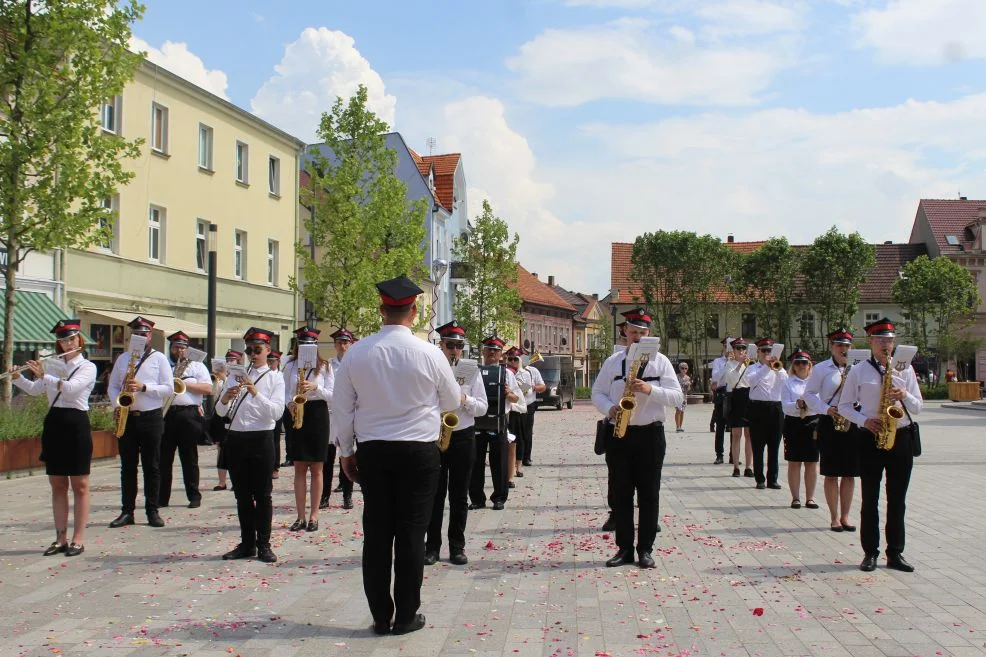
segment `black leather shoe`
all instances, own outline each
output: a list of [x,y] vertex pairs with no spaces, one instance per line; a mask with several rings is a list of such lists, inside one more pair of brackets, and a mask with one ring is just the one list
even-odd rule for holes
[[242,544],[238,544],[234,549],[226,553],[222,556],[223,560],[232,560],[249,558],[257,555],[257,549],[254,547],[247,547]]
[[376,621],[372,624],[371,628],[374,633],[378,635],[385,635],[390,634],[391,630],[389,622],[385,621]]
[[149,526],[157,528],[164,527],[165,523],[158,512],[155,510],[147,512],[147,518]]
[[322,497],[319,503],[319,509],[325,509],[329,508],[330,504],[329,498],[327,497]]
[[766,489],[766,484],[762,482],[760,482],[756,484],[756,489],[761,490]]
[[733,477],[740,477],[741,473],[739,468],[734,468],[732,474]]
[[507,483],[507,487],[512,489],[515,488],[516,488],[516,484],[512,481],[511,481]]
[[280,467],[292,467],[294,463],[290,460],[285,460],[281,465]]
[[498,501],[493,503],[492,509],[496,511],[502,510],[506,507],[505,506],[504,502],[500,501]]
[[59,545],[56,540],[43,552],[43,556],[51,556],[60,553],[65,553],[68,547],[67,544],[63,544]]
[[271,550],[270,546],[262,546],[258,548],[257,553],[258,559],[266,563],[274,563],[277,561],[277,557],[273,551]]
[[615,522],[614,518],[611,513],[607,519],[601,527],[602,531],[615,531]]
[[426,617],[422,614],[418,613],[410,622],[404,623],[394,623],[391,633],[397,635],[405,634],[422,629],[426,623]]
[[768,489],[779,490],[782,488],[777,482],[773,483],[767,484]]
[[637,559],[637,565],[643,568],[657,568],[657,564],[654,563],[654,559],[653,555],[649,552],[641,552],[639,557]]
[[516,472],[515,471],[515,476],[519,478],[520,478],[524,477],[524,473],[520,471]]
[[201,507],[201,500],[197,499],[197,500],[190,501],[187,506],[192,509]]
[[[331,491],[334,492],[343,492],[342,486],[343,485],[339,484]],[[389,634],[389,630],[388,628],[388,632]]]
[[871,572],[875,570],[877,566],[877,562],[878,554],[867,554],[864,558],[859,567],[861,571],[867,572]]
[[747,477],[752,478],[754,477],[754,473],[752,469],[747,467],[744,471],[744,476]]
[[903,572],[908,572],[906,573],[914,572],[914,567],[907,562],[901,555],[897,554],[887,554],[887,567],[893,569]]
[[842,523],[842,529],[847,532],[855,532],[856,530],[856,526],[845,523]]
[[289,531],[296,532],[305,530],[307,528],[307,524],[305,520],[299,518],[289,527]]
[[110,528],[117,528],[122,527],[128,525],[134,525],[135,521],[133,513],[121,513],[117,518],[112,521],[109,525]]
[[220,485],[218,485],[214,486],[212,490],[214,491],[218,491],[227,490],[227,486],[224,484]]
[[606,562],[606,567],[616,567],[632,563],[634,562],[633,551],[629,549],[620,549],[615,555]]
[[532,461],[528,459],[523,461],[522,464],[525,467],[529,467],[533,465]]
[[66,556],[69,557],[77,556],[83,553],[85,549],[84,545],[71,543],[65,551]]
[[310,519],[307,524],[306,529],[307,532],[314,532],[318,530],[319,524],[317,519]]
[[468,563],[468,559],[463,552],[457,552],[450,555],[449,561],[454,565],[465,565]]
[[468,506],[468,510],[474,510],[483,509],[487,508],[485,502],[480,504],[474,503],[470,503]]
[[433,565],[438,562],[439,556],[437,551],[427,550],[424,556],[424,565]]
[[724,462],[723,457],[720,456],[715,458],[714,464],[718,465],[719,464],[723,464]]
[[345,496],[343,502],[342,508],[348,510],[353,509],[354,505],[351,496]]

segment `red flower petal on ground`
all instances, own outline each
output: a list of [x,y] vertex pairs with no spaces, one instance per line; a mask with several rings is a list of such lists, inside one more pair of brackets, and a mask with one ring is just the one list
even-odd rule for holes
[[758,616],[762,616],[764,612],[764,609],[760,607],[756,607],[758,608],[753,609],[753,615]]

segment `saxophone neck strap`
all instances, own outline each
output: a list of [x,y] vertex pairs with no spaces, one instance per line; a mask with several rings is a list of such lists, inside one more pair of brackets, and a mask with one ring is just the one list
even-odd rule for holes
[[154,349],[150,349],[145,351],[139,360],[135,367],[134,374],[135,378],[141,367],[146,360],[155,350]]

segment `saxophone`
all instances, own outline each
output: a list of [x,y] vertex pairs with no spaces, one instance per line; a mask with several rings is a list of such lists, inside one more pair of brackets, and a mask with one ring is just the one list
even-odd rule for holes
[[[451,439],[452,433],[459,424],[459,417],[452,411],[441,413],[441,424],[438,442],[439,451],[443,452],[448,449]],[[449,365],[454,367],[458,360],[453,356],[449,357]]]
[[[848,419],[838,414],[833,417],[833,427],[836,432],[848,432],[851,424]],[[851,365],[847,365],[842,371],[840,384],[835,394],[837,396],[844,386],[844,385],[848,371]]]
[[896,435],[897,423],[904,415],[904,410],[889,398],[893,386],[892,377],[893,370],[888,359],[888,364],[884,369],[881,385],[881,395],[878,410],[878,417],[882,422],[881,428],[876,437],[876,448],[889,451],[893,449]]
[[643,356],[633,361],[626,375],[626,380],[623,394],[618,404],[619,409],[614,420],[614,438],[622,438],[625,436],[632,414],[635,409],[637,404],[634,393],[631,390],[632,385],[637,379],[637,374],[641,367],[645,367],[649,360],[649,354],[644,354]]
[[135,379],[135,367],[140,353],[132,350],[128,364],[128,368],[123,381],[121,392],[116,399],[119,410],[114,435],[120,439],[125,433],[129,411],[129,407],[135,402],[135,393],[126,391],[127,386]]
[[298,362],[298,380],[296,388],[296,393],[292,399],[294,406],[292,413],[293,420],[292,427],[299,430],[303,425],[304,419],[304,406],[307,400],[303,390],[303,384],[307,377],[307,369],[301,366],[301,362]]
[[189,364],[189,359],[182,357],[179,360],[175,368],[173,376],[173,392],[165,402],[163,406],[163,415],[167,414],[176,397],[186,392],[187,387],[182,377]]

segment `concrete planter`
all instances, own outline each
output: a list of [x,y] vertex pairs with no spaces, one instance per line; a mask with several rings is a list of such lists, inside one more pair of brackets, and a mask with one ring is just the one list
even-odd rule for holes
[[[0,472],[8,472],[27,469],[42,468],[45,464],[40,460],[41,448],[41,436],[34,436],[0,441]],[[92,460],[115,457],[119,454],[118,440],[110,431],[98,430],[92,432],[93,448]]]
[[947,383],[949,398],[953,401],[975,401],[980,399],[980,386],[978,381],[970,382],[960,382],[952,381]]

